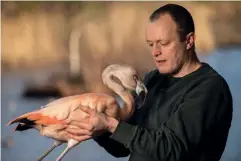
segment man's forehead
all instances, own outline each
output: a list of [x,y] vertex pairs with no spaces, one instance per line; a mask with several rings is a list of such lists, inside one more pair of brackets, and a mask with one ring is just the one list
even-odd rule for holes
[[164,14],[160,15],[160,18],[152,22],[148,22],[146,29],[147,35],[152,37],[152,35],[167,37],[167,36],[169,37],[176,33],[176,23],[174,22],[169,14]]

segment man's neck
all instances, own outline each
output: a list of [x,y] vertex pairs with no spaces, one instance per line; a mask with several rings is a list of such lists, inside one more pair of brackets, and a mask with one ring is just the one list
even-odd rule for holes
[[196,56],[196,53],[195,55],[192,59],[183,64],[181,68],[178,73],[177,73],[171,76],[178,78],[183,77],[195,71],[200,68],[202,64],[201,63]]

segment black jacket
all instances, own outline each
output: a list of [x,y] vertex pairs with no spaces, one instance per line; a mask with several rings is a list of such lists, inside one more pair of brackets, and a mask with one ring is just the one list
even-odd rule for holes
[[226,144],[228,134],[232,118],[232,97],[228,86],[225,80],[212,68],[207,64],[203,63],[202,67],[196,71],[182,78],[176,78],[166,75],[162,75],[156,70],[152,71],[146,75],[144,81],[149,92],[145,103],[143,107],[136,111],[131,119],[128,123],[124,122],[120,122],[116,130],[113,134],[107,134],[95,138],[96,142],[107,150],[111,155],[118,157],[125,157],[130,155],[129,161],[217,161],[220,159]]

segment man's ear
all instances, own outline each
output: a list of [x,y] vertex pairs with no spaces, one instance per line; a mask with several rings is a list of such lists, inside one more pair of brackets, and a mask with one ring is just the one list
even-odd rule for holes
[[192,48],[194,46],[195,42],[195,34],[193,32],[189,33],[186,37],[186,49],[188,50]]

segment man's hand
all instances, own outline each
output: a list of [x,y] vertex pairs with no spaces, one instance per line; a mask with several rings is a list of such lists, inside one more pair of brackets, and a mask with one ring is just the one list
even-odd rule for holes
[[106,131],[106,130],[113,133],[115,130],[119,122],[114,118],[107,116],[106,115],[102,113],[98,113],[97,111],[93,110],[88,107],[81,107],[80,111],[81,110],[89,115],[85,120],[77,121],[73,121],[68,125],[73,125],[79,128],[75,128],[67,127],[65,130],[70,138],[80,141],[84,141],[83,140],[83,136],[85,136],[84,138],[88,138],[92,136],[93,137],[94,136],[102,133],[102,131]]

